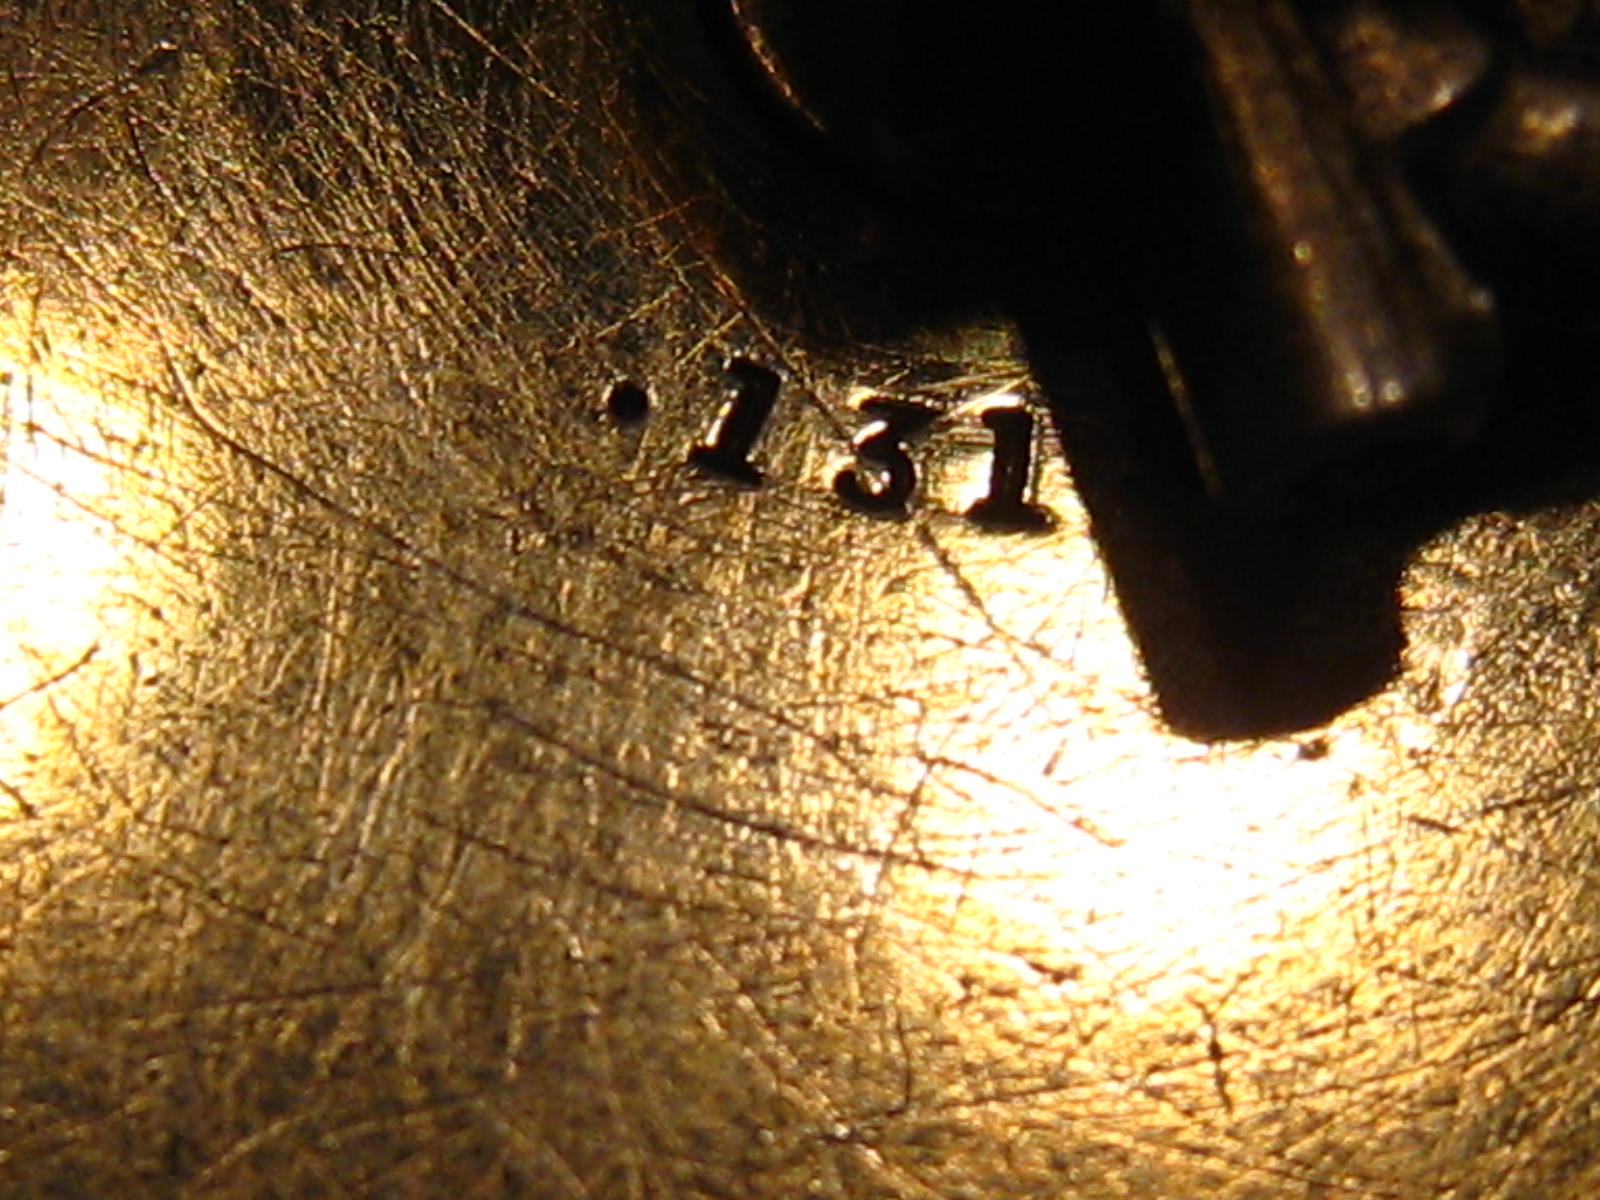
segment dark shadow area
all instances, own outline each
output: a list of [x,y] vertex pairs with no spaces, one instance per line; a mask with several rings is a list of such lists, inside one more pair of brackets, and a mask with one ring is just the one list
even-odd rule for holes
[[1401,570],[1417,546],[1469,513],[1494,509],[1522,510],[1581,503],[1600,493],[1600,407],[1591,360],[1598,322],[1574,309],[1523,308],[1508,321],[1506,376],[1482,434],[1449,459],[1397,464],[1382,486],[1319,492],[1246,517],[1221,509],[1204,494],[1137,311],[1067,303],[1022,311],[1032,364],[1046,394],[1076,481],[1165,716],[1178,732],[1205,739],[1269,735],[1318,725],[1369,696],[1393,677],[1403,645],[1396,588]]
[[[1490,506],[1529,506],[1590,497],[1600,474],[1600,416],[1586,372],[1591,331],[1564,306],[1511,287],[1507,373],[1486,433],[1449,463],[1385,461],[1381,483],[1334,480],[1243,516],[1209,499],[1149,338],[1147,296],[1174,273],[1227,269],[1187,250],[1211,217],[1184,187],[1208,167],[1195,159],[1206,126],[1180,43],[1150,4],[1041,15],[1035,6],[748,0],[738,11],[761,14],[775,46],[754,45],[727,0],[666,5],[614,0],[618,35],[632,46],[613,110],[637,151],[639,174],[617,186],[646,186],[691,236],[686,253],[712,262],[763,317],[813,345],[870,345],[981,314],[1004,313],[1016,321],[1163,712],[1176,730],[1199,739],[1263,736],[1320,725],[1392,679],[1403,647],[1396,589],[1401,569],[1418,544],[1463,514]],[[425,22],[407,36],[445,63],[477,64],[459,87],[479,95],[485,129],[516,130],[523,79],[484,44],[511,48],[526,33],[527,12],[492,0],[456,6],[473,32],[449,21]],[[239,96],[269,135],[291,137],[303,100],[272,85],[273,28],[310,10],[284,2],[260,6],[261,36],[240,59]],[[355,54],[385,62],[366,25],[335,22]],[[1216,358],[1262,354],[1244,327],[1215,348]],[[649,397],[617,393],[616,420],[643,420]],[[1493,283],[1500,263],[1479,263]]]
[[983,14],[952,6],[876,5],[870,18],[845,5],[821,5],[818,19],[790,30],[786,4],[755,4],[783,53],[781,95],[720,2],[650,18],[641,122],[674,187],[691,196],[718,261],[762,313],[815,341],[889,340],[922,326],[994,309],[1016,318],[1164,713],[1175,728],[1198,738],[1250,737],[1317,725],[1373,692],[1394,674],[1401,643],[1394,587],[1407,551],[1428,521],[1390,513],[1352,521],[1330,511],[1231,517],[1208,499],[1153,355],[1140,301],[1141,280],[1163,270],[1176,198],[1146,185],[1195,142],[1197,117],[1174,85],[1180,48],[1131,6],[1119,18]]
[[1241,517],[1220,509],[1204,492],[1136,311],[1110,313],[1057,307],[1032,311],[1024,320],[1032,365],[1046,396],[1076,483],[1164,716],[1174,729],[1200,739],[1263,736],[1319,725],[1376,691],[1393,676],[1402,646],[1396,595],[1398,576],[1419,524],[1399,507],[1388,513],[1303,509]]
[[[1585,370],[1590,338],[1567,304],[1528,305],[1527,289],[1509,288],[1519,308],[1506,320],[1509,361],[1486,431],[1445,463],[1404,446],[1368,452],[1280,502],[1241,516],[1210,501],[1152,346],[1143,298],[1166,271],[1220,268],[1187,248],[1205,222],[1181,187],[1151,186],[1151,180],[1196,178],[1203,115],[1184,88],[1183,47],[1129,5],[1120,17],[976,13],[952,6],[877,5],[869,18],[847,5],[809,6],[814,22],[791,29],[785,3],[748,4],[776,38],[782,96],[719,0],[672,16],[642,104],[656,143],[702,190],[699,212],[721,262],[761,311],[811,339],[877,339],[987,309],[1015,317],[1163,712],[1176,730],[1201,739],[1265,736],[1323,724],[1393,678],[1403,646],[1396,584],[1414,548],[1463,514],[1488,507],[1537,505],[1591,496],[1600,468],[1600,417]],[[1244,329],[1218,353],[1258,356]],[[1492,256],[1476,263],[1500,284]]]

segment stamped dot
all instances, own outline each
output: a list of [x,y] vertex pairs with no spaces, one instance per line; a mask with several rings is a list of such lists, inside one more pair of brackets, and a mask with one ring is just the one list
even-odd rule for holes
[[651,403],[648,391],[641,385],[631,380],[617,381],[610,389],[605,400],[607,414],[616,424],[623,427],[629,427],[641,424],[648,418]]

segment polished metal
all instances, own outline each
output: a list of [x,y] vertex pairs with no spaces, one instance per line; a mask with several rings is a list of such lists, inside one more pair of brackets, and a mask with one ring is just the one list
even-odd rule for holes
[[1185,6],[1186,31],[1197,47],[1214,142],[1202,149],[1198,196],[1183,197],[1206,216],[1183,232],[1186,239],[1222,244],[1187,270],[1162,267],[1154,287],[1154,320],[1173,394],[1183,409],[1202,471],[1214,493],[1244,503],[1282,504],[1285,492],[1314,476],[1371,475],[1367,461],[1378,457],[1385,469],[1457,445],[1478,431],[1497,367],[1498,326],[1492,296],[1465,268],[1408,188],[1399,160],[1383,154],[1353,128],[1338,80],[1295,5],[1278,0],[1194,0]]
[[[0,1],[0,355],[5,443],[0,541],[0,1195],[22,1197],[844,1197],[1588,1200],[1600,1185],[1595,1099],[1600,942],[1593,842],[1600,829],[1600,427],[1588,398],[1585,314],[1542,311],[1471,252],[1504,206],[1423,207],[1512,313],[1487,433],[1426,483],[1312,519],[1239,525],[1203,501],[1132,294],[1042,288],[1078,250],[1029,244],[1048,272],[947,277],[930,241],[883,216],[913,206],[915,171],[860,195],[802,130],[777,133],[706,11],[579,0]],[[1521,165],[1489,153],[1508,112],[1548,112],[1544,79],[1572,88],[1582,5],[1475,6],[1509,85],[1440,161],[1430,132],[1481,86],[1475,50],[1429,58],[1437,87],[1347,116],[1360,135],[1523,194]],[[985,218],[1051,228],[1052,204],[996,197]],[[1378,208],[1373,246],[1416,245],[1409,209]],[[1342,5],[1228,11],[1314,23],[1321,46]],[[1289,146],[1307,172],[1354,170],[1343,141],[1325,159]],[[1393,62],[1352,48],[1337,78],[1370,78]],[[1422,305],[1463,293],[1408,275],[1395,285]]]

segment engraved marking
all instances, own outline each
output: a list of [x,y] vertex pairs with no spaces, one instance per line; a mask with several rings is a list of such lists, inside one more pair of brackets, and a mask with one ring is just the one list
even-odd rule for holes
[[966,514],[969,519],[987,529],[1005,532],[1037,531],[1050,527],[1051,520],[1047,511],[1027,501],[1026,494],[1031,484],[1034,442],[1034,420],[1032,414],[1022,408],[1002,407],[985,410],[979,419],[993,433],[994,445],[988,494],[972,505]]
[[908,451],[908,443],[926,431],[938,417],[938,410],[914,403],[873,397],[860,405],[861,412],[873,420],[852,442],[859,465],[839,471],[833,482],[834,493],[852,509],[868,515],[896,518],[904,517],[917,482],[917,471]]
[[727,364],[727,372],[731,378],[730,399],[706,441],[689,452],[688,463],[700,472],[750,487],[760,487],[764,481],[763,473],[750,461],[750,455],[770,418],[777,399],[781,381],[776,373],[746,358],[736,357]]
[[648,389],[632,380],[620,380],[610,388],[605,401],[606,412],[617,426],[627,428],[638,426],[647,420],[650,414],[651,402]]
[[[865,423],[851,442],[855,463],[837,472],[832,481],[833,494],[853,511],[880,518],[907,518],[919,484],[919,471],[911,450],[932,428],[973,410],[964,405],[954,412],[913,401],[872,395],[858,405]],[[754,489],[765,485],[766,477],[750,458],[773,417],[783,380],[779,373],[751,359],[737,355],[726,362],[726,401],[704,439],[689,450],[686,463],[700,474]],[[1040,531],[1054,526],[1051,512],[1028,499],[1034,483],[1036,418],[1025,408],[1010,404],[983,409],[979,418],[992,435],[993,448],[987,494],[968,507],[964,517],[985,530],[1003,533]],[[633,428],[650,419],[654,403],[648,384],[624,377],[612,383],[604,399],[604,412],[617,428]]]

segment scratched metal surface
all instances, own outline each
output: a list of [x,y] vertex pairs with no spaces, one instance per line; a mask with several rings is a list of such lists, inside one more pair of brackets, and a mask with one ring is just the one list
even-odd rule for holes
[[[1553,478],[1476,462],[1444,503],[1413,495],[1330,532],[1218,535],[1146,489],[1113,428],[1058,397],[1106,376],[1076,351],[1031,362],[1006,319],[981,314],[867,338],[809,336],[782,294],[756,304],[720,238],[759,261],[763,231],[687,213],[718,204],[654,162],[636,114],[653,57],[634,19],[590,3],[179,4],[16,0],[0,5],[0,357],[6,365],[4,509],[0,509],[0,1193],[21,1197],[1331,1197],[1580,1198],[1600,1187],[1595,663],[1600,655],[1600,515],[1582,421],[1558,433]],[[832,495],[868,388],[938,408],[910,517],[874,521]],[[975,411],[1003,400],[1062,418],[1040,438],[1036,498],[1054,517],[1045,533],[998,534],[963,518],[987,478],[990,443]],[[766,486],[734,489],[683,467],[717,414],[730,352],[780,373],[779,405],[756,450]],[[651,419],[621,430],[601,410],[606,387],[623,376],[649,385]]]

